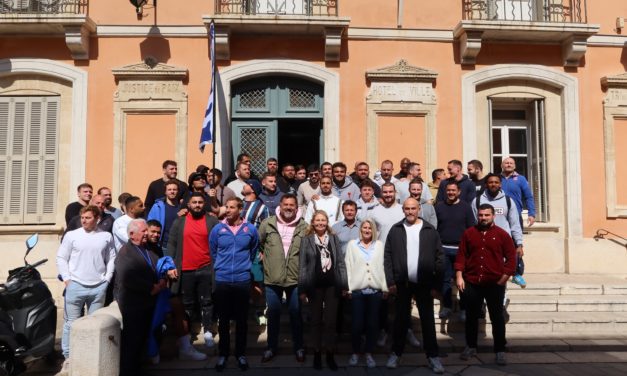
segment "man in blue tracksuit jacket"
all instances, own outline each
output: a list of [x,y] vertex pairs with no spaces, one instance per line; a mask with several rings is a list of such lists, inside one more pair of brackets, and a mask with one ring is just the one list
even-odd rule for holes
[[218,329],[220,338],[219,347],[219,356],[215,368],[219,372],[224,370],[230,350],[230,320],[236,320],[236,338],[235,355],[240,369],[244,370],[248,369],[248,363],[245,356],[247,331],[247,320],[249,304],[249,296],[251,284],[251,271],[252,261],[259,245],[259,239],[257,231],[254,225],[243,221],[241,217],[243,206],[242,200],[238,198],[232,198],[227,200],[225,204],[226,212],[225,220],[214,227],[211,232],[209,238],[211,257],[214,263],[214,276],[215,280],[214,299],[219,322]]

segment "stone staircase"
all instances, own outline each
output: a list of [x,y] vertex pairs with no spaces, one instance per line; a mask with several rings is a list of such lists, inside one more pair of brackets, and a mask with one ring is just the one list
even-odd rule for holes
[[[627,351],[627,278],[621,277],[588,275],[544,274],[525,274],[528,286],[524,289],[509,282],[507,296],[509,300],[508,311],[511,318],[507,324],[507,335],[510,350],[521,352],[556,351]],[[440,306],[436,300],[435,306],[438,341],[445,352],[459,352],[464,346],[464,325],[455,312],[449,320],[441,320],[436,316]],[[252,318],[249,322],[249,332],[248,345],[252,352],[261,352],[266,344],[265,326],[258,326]],[[285,310],[281,320],[281,354],[291,354],[289,318]],[[491,330],[489,317],[480,322],[480,348],[489,352],[491,345]],[[341,337],[337,350],[343,353],[350,353],[350,336],[346,334]],[[418,339],[421,339],[419,319],[417,309],[413,307],[413,328]],[[309,327],[305,324],[305,342],[309,344],[308,339]],[[408,345],[405,350],[409,352],[422,351],[419,349],[413,349]],[[378,349],[379,353],[388,351],[389,346]],[[348,325],[346,332],[351,331]]]

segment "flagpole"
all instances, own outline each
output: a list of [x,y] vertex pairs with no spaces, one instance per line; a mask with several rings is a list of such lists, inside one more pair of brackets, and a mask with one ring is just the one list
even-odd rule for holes
[[[217,90],[215,90],[216,85],[215,81],[217,78],[216,72],[217,70],[216,64],[212,62],[213,71],[212,72],[212,76],[214,80],[213,87],[214,85],[213,96],[214,110],[212,114],[212,128],[213,126],[212,133],[213,137],[212,144],[213,151],[212,162],[212,168],[215,169],[216,167],[216,157],[217,153],[216,146],[216,124],[217,102],[217,98],[216,94]],[[215,55],[211,57],[215,59]]]

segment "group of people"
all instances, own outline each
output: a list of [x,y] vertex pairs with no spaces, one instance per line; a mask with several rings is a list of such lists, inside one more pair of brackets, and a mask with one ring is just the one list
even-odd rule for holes
[[[247,343],[249,309],[252,302],[259,324],[267,324],[267,346],[260,361],[269,363],[279,351],[280,313],[285,300],[289,313],[293,355],[299,363],[306,361],[302,307],[308,304],[314,368],[323,368],[323,354],[328,368],[336,371],[335,348],[337,336],[345,328],[345,312],[349,312],[352,349],[349,365],[358,365],[362,353],[367,367],[377,366],[372,354],[376,345],[385,346],[390,333],[392,346],[386,367],[397,368],[407,340],[414,346],[421,346],[411,328],[412,300],[419,309],[423,345],[430,367],[436,374],[445,372],[439,357],[434,315],[434,299],[440,299],[439,318],[450,319],[454,309],[453,285],[460,293],[459,314],[465,325],[467,346],[460,357],[467,360],[476,354],[478,323],[485,302],[490,316],[497,364],[505,364],[505,285],[510,278],[522,287],[526,284],[522,275],[522,208],[528,209],[528,226],[533,225],[535,214],[533,199],[527,180],[516,172],[513,158],[503,159],[501,173],[483,175],[483,164],[475,159],[467,164],[468,175],[463,174],[461,161],[451,160],[445,169],[434,169],[431,181],[424,182],[420,165],[404,157],[395,176],[393,161],[385,160],[371,179],[368,163],[358,162],[350,176],[343,162],[302,167],[284,163],[281,170],[275,157],[266,162],[267,171],[257,177],[251,170],[251,157],[245,153],[238,155],[235,171],[222,184],[222,171],[201,165],[184,182],[177,179],[177,163],[169,160],[163,163],[163,176],[150,183],[145,200],[127,193],[119,195],[120,209],[113,207],[111,190],[103,186],[94,196],[92,185],[82,184],[77,188],[78,201],[66,207],[67,229],[57,255],[59,277],[66,285],[62,347],[68,368],[70,324],[86,310],[88,314],[116,299],[123,318],[120,375],[141,375],[141,361],[146,353],[144,343],[154,341],[154,329],[162,327],[156,318],[171,310],[181,359],[204,360],[207,355],[192,346],[190,322],[201,321],[205,347],[214,347],[214,323],[217,319],[219,341],[216,371],[225,370],[230,353],[230,321],[235,321],[235,358],[239,369],[248,370]],[[158,346],[149,346],[148,355],[154,363],[159,361]]]

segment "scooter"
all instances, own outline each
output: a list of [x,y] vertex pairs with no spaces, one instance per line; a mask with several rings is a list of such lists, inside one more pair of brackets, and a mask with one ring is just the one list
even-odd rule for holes
[[40,358],[53,356],[57,321],[57,309],[50,291],[44,282],[36,268],[49,260],[42,260],[31,265],[25,259],[38,242],[38,234],[34,234],[25,241],[27,249],[24,258],[25,266],[10,270],[6,283],[0,285],[0,376],[10,376],[19,374],[26,370],[26,364]]

